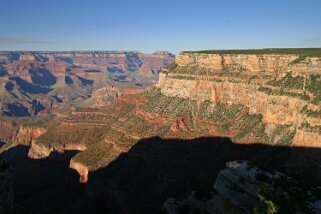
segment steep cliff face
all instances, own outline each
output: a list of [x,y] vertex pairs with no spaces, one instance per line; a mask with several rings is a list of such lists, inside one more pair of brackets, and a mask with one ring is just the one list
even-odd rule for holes
[[84,165],[80,163],[73,160],[71,160],[70,163],[69,167],[72,169],[76,170],[79,175],[80,179],[79,177],[79,182],[82,183],[86,183],[88,180],[89,168]]
[[18,144],[27,145],[31,145],[31,143],[47,131],[43,128],[39,127],[27,127],[21,126],[19,129],[18,133],[16,137],[16,141]]
[[176,97],[193,100],[199,103],[208,101],[214,104],[235,105],[241,105],[245,107],[249,115],[261,115],[263,124],[266,126],[265,131],[268,135],[271,125],[294,127],[295,133],[295,138],[289,143],[294,145],[321,147],[320,128],[321,119],[320,112],[321,90],[320,86],[321,82],[321,58],[315,57],[303,57],[298,55],[280,54],[215,54],[193,53],[184,53],[177,56],[175,63],[167,69],[164,69],[156,86],[162,94],[168,97]]
[[15,126],[10,123],[1,121],[0,124],[1,128],[0,137],[0,142],[6,143],[9,142],[13,142],[15,139],[18,132],[18,127]]
[[177,56],[175,62],[180,66],[189,66],[193,64],[196,64],[202,67],[212,69],[219,72],[220,71],[226,69],[238,71],[243,70],[252,75],[261,74],[275,75],[279,73],[285,72],[286,73],[291,70],[294,74],[321,73],[321,62],[320,58],[312,57],[300,57],[300,55],[290,54],[217,54],[195,53],[184,53]]
[[32,159],[40,159],[49,157],[49,156],[53,150],[52,148],[49,148],[40,144],[40,145],[33,142],[31,145],[31,146],[28,153],[28,157]]
[[0,124],[1,128],[0,141],[1,142],[8,144],[1,150],[5,150],[7,146],[16,145],[23,145],[30,146],[32,142],[36,140],[39,137],[47,131],[44,127],[37,126],[19,125],[13,124],[9,122],[5,122],[1,121]]

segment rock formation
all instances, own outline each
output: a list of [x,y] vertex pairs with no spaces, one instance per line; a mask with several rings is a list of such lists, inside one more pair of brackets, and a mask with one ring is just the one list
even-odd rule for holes
[[44,126],[40,126],[40,124],[34,125],[27,124],[21,125],[23,124],[17,124],[9,122],[0,121],[1,129],[0,138],[0,142],[1,142],[5,143],[3,147],[0,148],[0,152],[4,151],[13,146],[22,145],[29,146],[39,137],[46,132],[46,130]]
[[311,185],[307,186],[294,179],[276,171],[266,171],[261,169],[247,161],[232,161],[225,164],[226,168],[220,171],[216,179],[214,186],[215,192],[206,195],[198,192],[194,192],[185,200],[168,199],[163,206],[162,211],[168,214],[199,213],[209,213],[213,214],[222,213],[321,213],[321,202],[318,194],[320,193],[321,187]]
[[76,170],[78,173],[80,178],[79,181],[81,183],[86,183],[88,181],[88,177],[89,171],[88,167],[85,166],[80,163],[76,162],[73,160],[71,160],[70,163],[69,167],[72,169]]
[[263,212],[265,210],[271,213],[273,209],[275,213],[281,213],[288,212],[293,213],[297,212],[310,213],[321,213],[321,202],[319,196],[321,189],[321,187],[311,185],[308,187],[296,180],[281,173],[274,171],[265,171],[246,161],[234,161],[226,164],[227,168],[221,171],[217,177],[214,188],[219,194],[230,201],[234,205],[251,214],[254,209],[257,212]]
[[19,129],[18,133],[15,140],[17,144],[27,145],[31,145],[31,143],[37,139],[39,137],[47,131],[44,128],[40,127],[27,127],[21,126]]
[[[168,97],[177,97],[194,100],[200,102],[210,101],[212,103],[218,103],[228,105],[242,105],[246,107],[250,115],[262,115],[262,121],[268,127],[272,125],[291,126],[295,131],[294,140],[289,143],[298,146],[305,146],[320,147],[321,143],[320,126],[321,76],[321,58],[315,57],[301,57],[300,55],[288,54],[216,54],[194,53],[183,53],[177,56],[174,67],[165,70],[160,74],[160,78],[156,86],[160,90],[162,94]],[[267,128],[265,132],[269,132]]]
[[28,157],[32,159],[41,159],[49,157],[49,156],[53,150],[54,149],[49,148],[46,146],[37,144],[33,142],[30,146],[30,148],[28,153]]

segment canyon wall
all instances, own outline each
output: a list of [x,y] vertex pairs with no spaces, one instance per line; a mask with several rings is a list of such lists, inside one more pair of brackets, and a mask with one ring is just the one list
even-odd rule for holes
[[6,122],[0,121],[1,130],[0,137],[0,142],[16,145],[23,145],[30,146],[32,142],[36,140],[39,137],[46,132],[46,128],[35,125],[35,126],[28,125],[21,125],[13,124],[9,122]]
[[219,103],[229,105],[243,105],[248,109],[248,113],[254,115],[263,115],[263,124],[268,125],[293,126],[296,132],[292,145],[303,146],[321,147],[321,114],[320,110],[321,80],[321,59],[316,57],[303,57],[298,55],[276,54],[259,54],[255,55],[247,54],[214,54],[192,53],[182,53],[176,57],[175,64],[168,69],[163,69],[156,87],[160,90],[163,95],[170,97],[186,98],[200,102],[209,101],[212,103]]
[[259,73],[263,74],[265,73],[272,76],[277,74],[280,72],[287,72],[291,71],[296,74],[306,74],[310,73],[312,74],[316,73],[320,74],[321,70],[321,59],[316,57],[306,57],[302,58],[300,55],[290,54],[217,54],[195,53],[182,53],[176,57],[175,62],[180,66],[189,66],[195,64],[205,68],[209,68],[219,72],[225,69],[233,70],[234,69],[238,71],[241,70],[245,70],[246,73],[254,75]]
[[28,127],[20,126],[18,133],[16,137],[16,142],[21,145],[31,145],[31,143],[47,131],[43,128],[39,127]]

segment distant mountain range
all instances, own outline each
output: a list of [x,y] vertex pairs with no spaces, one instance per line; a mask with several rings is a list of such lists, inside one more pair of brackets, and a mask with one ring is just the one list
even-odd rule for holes
[[143,88],[153,85],[158,78],[158,74],[160,69],[174,60],[174,55],[168,52],[156,52],[152,54],[146,54],[138,52],[108,51],[83,51],[61,52],[0,52],[0,115],[5,116],[23,116],[44,115],[52,112],[64,107],[78,104],[85,99],[90,98],[95,90],[106,87],[108,91],[111,87],[113,92],[132,89]]

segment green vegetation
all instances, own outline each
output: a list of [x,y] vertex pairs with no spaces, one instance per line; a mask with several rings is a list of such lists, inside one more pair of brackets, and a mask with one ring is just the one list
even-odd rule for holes
[[319,118],[321,118],[321,109],[317,111],[314,111],[307,108],[307,106],[306,106],[302,109],[301,113],[305,114],[310,117]]
[[152,89],[145,92],[145,96],[147,97],[149,101],[143,108],[148,111],[155,112],[161,114],[169,114],[170,116],[177,117],[188,115],[190,114],[191,105],[195,105],[196,107],[196,101],[192,101],[192,100],[175,97],[167,97],[162,94],[159,89]]
[[[225,122],[233,120],[244,110],[244,105],[229,105],[217,103],[215,104],[209,101],[205,101],[197,103],[197,101],[193,100],[176,97],[169,97],[165,96],[161,93],[159,89],[151,89],[145,93],[145,95],[149,101],[143,108],[149,111],[155,112],[161,114],[167,114],[173,117],[189,116],[192,118],[195,116],[203,118],[211,119],[217,121],[225,121]],[[193,110],[197,111],[197,115],[193,115]]]
[[229,105],[218,103],[215,104],[209,101],[203,101],[200,107],[199,114],[200,117],[216,120],[220,120],[224,121],[233,120],[243,111],[245,107],[242,105]]
[[296,59],[294,60],[290,63],[288,64],[291,65],[298,64],[299,63],[306,59],[306,56],[302,55],[300,56]]
[[298,210],[301,213],[312,213],[308,206],[307,201],[313,202],[320,197],[321,191],[319,187],[314,187],[308,183],[301,182],[297,181],[292,178],[285,176],[281,176],[272,180],[271,187],[267,187],[263,186],[257,191],[257,196],[260,200],[261,204],[254,208],[254,213],[266,213],[270,214],[283,213],[297,213]]
[[[198,65],[180,66],[179,66],[176,64],[174,65],[169,66],[168,71],[170,71],[171,74],[191,74],[204,76],[209,75],[209,76],[213,76],[214,74],[211,70],[207,68],[201,67]],[[166,70],[161,71],[164,73],[165,72],[166,74]]]
[[270,81],[266,84],[276,86],[280,86],[288,88],[299,89],[303,89],[304,85],[304,76],[299,76],[293,77],[291,73],[289,73],[281,80],[276,80]]
[[264,189],[259,189],[259,190],[257,193],[258,198],[259,198],[262,203],[261,205],[255,207],[254,212],[256,214],[275,214],[280,213],[279,211],[280,209],[278,204],[276,204],[271,200],[267,197],[266,198],[266,193],[262,190]]
[[314,94],[314,99],[311,101],[316,104],[320,102],[321,100],[321,75],[319,74],[312,74],[314,75],[310,75],[308,79],[307,77],[306,90]]
[[102,141],[101,141],[92,145],[84,151],[79,153],[73,157],[73,160],[87,166],[90,171],[100,169],[98,168],[103,167],[105,166],[113,160],[115,159],[116,153],[113,149],[112,145],[109,145]]
[[37,139],[37,143],[45,145],[51,147],[55,147],[66,146],[71,144],[78,145],[82,144],[87,146],[93,144],[100,141],[104,138],[106,130],[106,126],[84,125],[73,125],[67,126],[69,125],[59,124],[61,125],[56,125],[52,127],[44,134]]
[[192,51],[184,51],[181,53],[196,53],[215,54],[291,54],[307,56],[314,57],[321,57],[321,48],[269,48],[265,49],[248,49],[240,50],[242,49],[236,50],[212,50]]
[[[259,91],[272,95],[276,95],[283,96],[281,95],[296,97],[300,98],[300,99],[308,101],[315,104],[319,103],[321,100],[321,75],[317,74],[312,74],[306,77],[302,76],[299,76],[293,77],[291,73],[289,73],[281,80],[273,80],[268,82],[267,85],[277,86],[281,88],[277,90],[273,90],[269,88],[265,87],[263,87],[259,88]],[[300,93],[291,92],[287,91],[284,91],[284,89],[300,89],[303,91]],[[308,93],[312,95],[310,97]]]
[[301,129],[308,132],[321,134],[321,126],[312,126],[308,123],[304,123],[301,125]]
[[279,90],[274,90],[267,87],[261,87],[257,90],[259,91],[268,94],[268,95],[283,96],[295,97],[304,100],[309,101],[310,97],[308,96],[304,93],[300,93],[285,91],[281,89]]
[[271,144],[275,144],[283,146],[291,146],[295,135],[295,129],[290,125],[275,125],[275,127],[270,137],[270,142]]
[[143,107],[145,110],[162,114],[170,115],[172,117],[178,117],[189,116],[192,120],[196,117],[212,120],[220,124],[223,131],[228,132],[232,131],[234,132],[238,132],[234,139],[236,140],[240,140],[248,138],[263,143],[267,143],[275,145],[284,145],[288,146],[291,145],[294,137],[295,131],[290,125],[276,125],[272,130],[269,136],[265,133],[265,125],[262,121],[262,115],[249,115],[244,105],[230,105],[219,103],[213,103],[207,100],[202,102],[176,97],[167,97],[162,94],[159,89],[152,89],[144,93],[149,101]]
[[174,69],[179,66],[177,65],[179,64],[177,64],[174,62],[171,63],[166,66],[165,65],[165,69],[169,69],[170,70]]
[[175,76],[170,77],[173,79],[177,79],[182,80],[182,79],[185,80],[196,80],[196,77],[192,76],[177,75]]
[[263,140],[264,136],[264,126],[262,122],[262,115],[246,115],[238,124],[239,133],[234,137],[236,138],[234,139],[239,140],[251,135],[254,136],[258,136],[262,138]]

